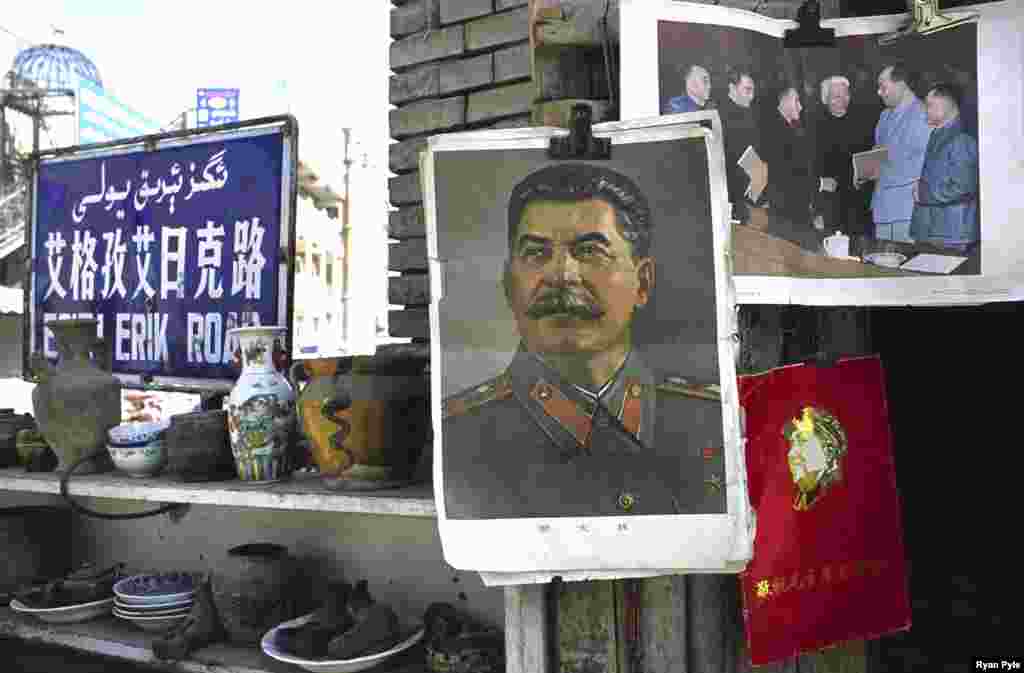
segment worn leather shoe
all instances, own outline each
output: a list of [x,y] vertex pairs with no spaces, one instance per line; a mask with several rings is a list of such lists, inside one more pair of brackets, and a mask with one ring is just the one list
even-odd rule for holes
[[184,659],[192,652],[214,643],[226,640],[227,634],[221,621],[213,598],[210,580],[208,576],[203,579],[196,593],[193,605],[188,617],[166,634],[152,643],[152,649],[155,656],[160,659]]

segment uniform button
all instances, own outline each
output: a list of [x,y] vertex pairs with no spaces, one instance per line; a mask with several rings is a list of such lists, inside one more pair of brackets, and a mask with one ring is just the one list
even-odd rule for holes
[[636,497],[629,493],[623,493],[618,496],[617,503],[619,507],[622,511],[628,512],[632,510],[636,501]]
[[639,384],[633,384],[630,388],[629,392],[631,397],[638,398],[641,396],[642,389]]

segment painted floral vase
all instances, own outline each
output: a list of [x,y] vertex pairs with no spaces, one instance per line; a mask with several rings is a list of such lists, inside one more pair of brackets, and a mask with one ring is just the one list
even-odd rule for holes
[[241,362],[242,371],[228,398],[228,426],[231,446],[239,478],[244,481],[261,482],[277,481],[290,475],[294,468],[293,449],[296,419],[294,389],[280,370],[286,359],[284,348],[286,328],[274,326],[238,327],[228,333],[239,342],[238,356]]
[[[50,364],[40,352],[32,356],[32,369],[38,381],[32,393],[34,414],[41,434],[59,459],[57,471],[65,471],[82,457],[107,446],[107,430],[121,423],[121,381],[110,372],[112,361],[111,342],[97,339],[97,320],[93,319],[52,320],[48,325],[54,334],[60,358],[56,365]],[[76,473],[81,474],[108,470],[113,466],[104,451],[99,457],[81,464]],[[90,355],[103,356],[101,369]]]

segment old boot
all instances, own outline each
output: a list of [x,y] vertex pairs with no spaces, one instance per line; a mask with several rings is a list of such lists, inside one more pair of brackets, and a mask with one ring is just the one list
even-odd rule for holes
[[298,627],[281,628],[277,633],[284,650],[297,656],[308,659],[326,657],[328,643],[337,634],[345,631],[352,626],[354,622],[348,613],[348,601],[353,588],[349,582],[328,582],[325,600],[313,614],[308,622]]
[[184,659],[191,652],[226,639],[227,635],[221,621],[213,599],[211,584],[208,576],[202,582],[196,594],[192,608],[187,618],[168,633],[151,644],[155,656],[161,659]]
[[330,628],[340,631],[346,630],[353,624],[348,612],[348,603],[353,590],[352,584],[345,582],[329,582],[327,588],[326,597],[323,603],[314,613],[311,622],[317,623],[324,628]]

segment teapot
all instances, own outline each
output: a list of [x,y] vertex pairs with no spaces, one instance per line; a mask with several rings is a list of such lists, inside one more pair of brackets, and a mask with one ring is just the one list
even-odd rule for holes
[[850,238],[837,230],[836,233],[824,239],[824,248],[827,255],[833,257],[843,258],[849,256]]

